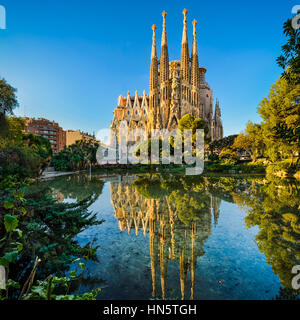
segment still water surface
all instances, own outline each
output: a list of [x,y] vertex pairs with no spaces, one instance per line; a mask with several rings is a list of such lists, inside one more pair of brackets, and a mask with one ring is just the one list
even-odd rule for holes
[[99,299],[256,299],[294,298],[299,292],[292,290],[291,281],[293,276],[291,270],[293,266],[300,263],[300,206],[299,185],[295,181],[287,182],[269,181],[263,178],[248,179],[200,177],[189,177],[177,175],[144,175],[136,176],[115,176],[105,177],[97,175],[75,175],[60,177],[44,182],[51,187],[55,196],[61,201],[71,202],[93,195],[95,200],[89,209],[97,213],[99,219],[106,220],[101,225],[89,228],[78,235],[76,239],[82,246],[95,238],[95,244],[100,246],[97,253],[100,263],[92,262],[88,263],[87,279],[81,289],[83,291],[102,287]]

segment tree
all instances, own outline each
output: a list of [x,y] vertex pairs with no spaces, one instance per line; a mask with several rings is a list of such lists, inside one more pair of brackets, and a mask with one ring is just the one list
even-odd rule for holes
[[5,117],[4,125],[0,128],[0,177],[3,178],[10,175],[17,175],[21,178],[30,177],[38,177],[48,165],[52,154],[51,144],[47,139],[42,137],[23,133],[24,127],[24,123],[21,118],[13,117]]
[[3,120],[0,124],[0,145],[2,148],[7,145],[22,145],[23,143],[23,131],[25,127],[24,121],[20,118],[16,117],[9,117],[5,116],[2,120]]
[[46,138],[41,136],[30,134],[24,134],[23,139],[24,141],[31,150],[39,156],[41,160],[40,163],[40,170],[45,170],[48,166],[50,162],[53,153],[52,151],[52,147],[50,141]]
[[231,148],[234,143],[234,142],[238,135],[231,135],[218,140],[216,140],[210,143],[209,146],[209,151],[211,156],[218,156],[224,148],[225,149]]
[[[136,148],[133,153],[137,158],[146,158],[150,159],[151,155],[152,145],[152,143],[157,143],[158,145],[158,151],[159,157],[162,157],[162,151],[163,143],[162,139],[156,138],[148,138],[147,140],[143,140]],[[170,154],[172,154],[172,148],[170,148]]]
[[[295,85],[284,78],[279,78],[275,84],[271,86],[271,89],[269,95],[261,101],[258,111],[263,120],[262,127],[265,143],[267,148],[280,150],[281,159],[287,156],[291,156],[293,164],[293,158],[295,154],[299,149],[299,144],[296,137],[298,129],[300,125],[300,105],[299,101],[300,91],[300,84]],[[289,130],[292,135],[293,139],[291,139],[286,135]],[[282,132],[282,128],[286,129]]]
[[[199,129],[203,129],[204,131],[204,144],[207,145],[212,140],[208,136],[209,129],[208,128],[205,122],[205,121],[200,118],[196,118],[192,115],[190,114],[186,114],[179,120],[178,125],[177,136],[179,135],[178,139],[171,137],[170,140],[171,147],[177,150],[181,148],[184,150],[184,142],[185,130],[192,130],[192,151],[194,155],[196,152],[196,146],[197,130]],[[182,141],[182,145],[180,147],[180,141]],[[186,150],[185,155],[187,155],[187,151]]]
[[199,129],[203,129],[204,131],[205,136],[204,138],[205,144],[209,143],[211,139],[207,137],[209,130],[204,120],[200,118],[197,118],[190,114],[186,114],[180,119],[178,124],[178,128],[181,132],[183,138],[184,130],[187,129],[191,129],[193,134],[192,138],[193,146],[195,146],[196,138],[196,130]]
[[16,92],[17,90],[7,83],[5,79],[1,79],[0,82],[0,122],[4,121],[5,114],[12,114],[14,108],[18,107],[18,102],[16,96]]
[[51,163],[57,171],[69,171],[84,170],[88,168],[90,164],[93,165],[97,163],[96,155],[99,145],[91,140],[86,141],[82,140],[78,140],[76,143],[65,148],[51,159]]
[[185,225],[189,225],[196,221],[200,224],[209,221],[210,215],[210,203],[211,199],[208,193],[205,189],[203,178],[187,176],[176,177],[174,180],[171,176],[167,177],[162,177],[160,175],[153,177],[140,177],[132,184],[142,196],[147,199],[159,199],[163,202],[169,202],[176,211],[176,214],[181,222]]
[[292,289],[292,279],[293,275],[291,272],[292,268],[300,263],[299,254],[300,233],[299,224],[300,220],[299,215],[299,188],[296,184],[289,182],[283,182],[278,188],[278,181],[271,181],[260,186],[257,185],[248,192],[243,194],[243,201],[238,202],[247,209],[248,214],[245,220],[247,228],[258,226],[259,230],[255,238],[259,250],[265,254],[268,263],[272,266],[273,272],[279,276],[281,283],[285,288]]
[[238,161],[239,159],[235,152],[230,148],[223,148],[221,152],[220,151],[219,159],[221,160],[221,164],[228,165],[235,165]]
[[289,82],[296,84],[300,84],[300,55],[299,57],[300,51],[300,29],[297,30],[293,28],[292,21],[293,20],[289,19],[284,23],[283,30],[285,35],[288,39],[286,44],[282,46],[282,54],[276,59],[277,63],[284,71],[282,77]]
[[260,154],[262,154],[264,147],[261,125],[257,124],[253,124],[252,122],[248,122],[245,132],[246,133],[241,133],[235,140],[233,145],[232,148],[236,150],[243,150],[249,153],[253,162],[256,162],[257,159]]

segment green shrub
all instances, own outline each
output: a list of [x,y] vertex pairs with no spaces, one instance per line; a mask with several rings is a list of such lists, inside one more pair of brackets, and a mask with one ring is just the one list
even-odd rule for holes
[[238,160],[239,160],[235,153],[230,149],[223,149],[220,154],[219,157],[221,164],[233,166],[233,165],[237,164]]
[[237,160],[233,158],[224,158],[221,160],[221,164],[224,165],[234,166],[237,162]]
[[281,177],[285,177],[289,175],[290,171],[291,171],[290,164],[287,162],[281,161],[283,162],[278,162],[269,164],[266,169],[267,176],[268,175],[276,175]]
[[36,153],[32,152],[30,148],[23,146],[11,146],[13,147],[8,147],[0,151],[0,176],[2,179],[8,176],[13,175],[17,175],[19,178],[32,177],[38,176],[40,172],[40,164],[41,160],[40,156]]
[[95,165],[97,164],[96,154],[99,146],[98,143],[94,143],[92,140],[86,141],[82,140],[78,140],[73,144],[67,147],[66,147],[51,159],[51,164],[55,169],[57,171],[72,171],[83,170],[88,169],[90,164]]
[[253,173],[262,174],[266,172],[265,166],[261,165],[263,164],[251,163],[246,163],[248,164],[244,164],[240,165],[240,170],[244,173]]
[[215,173],[220,172],[221,172],[223,171],[222,166],[218,164],[215,164],[213,165],[208,168],[208,171],[213,172],[217,172]]
[[23,133],[24,127],[24,123],[22,119],[14,117],[6,117],[4,123],[0,123],[0,177],[3,179],[11,175],[16,175],[22,179],[26,177],[34,177],[39,176],[42,172],[49,164],[50,159],[52,155],[52,149],[49,140],[43,137],[31,134],[27,134]]

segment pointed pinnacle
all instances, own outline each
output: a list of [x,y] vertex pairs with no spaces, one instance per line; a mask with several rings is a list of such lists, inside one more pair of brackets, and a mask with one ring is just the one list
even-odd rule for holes
[[186,27],[187,21],[187,16],[188,10],[186,9],[183,10],[184,20],[184,24]]
[[196,21],[198,20],[195,20],[192,22],[193,26],[193,36],[196,36],[196,27],[198,22]]
[[156,40],[156,31],[157,27],[154,23],[154,25],[152,25],[153,35],[153,40]]
[[165,11],[164,10],[162,14],[163,18],[163,28],[166,28],[166,20],[167,12]]

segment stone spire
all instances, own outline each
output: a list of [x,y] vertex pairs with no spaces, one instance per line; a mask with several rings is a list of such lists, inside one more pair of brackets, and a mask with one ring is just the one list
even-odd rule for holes
[[183,10],[184,19],[183,24],[184,24],[183,33],[182,40],[182,44],[184,43],[188,43],[187,28],[187,16],[188,10],[186,9]]
[[163,26],[162,39],[161,43],[162,47],[163,45],[167,45],[167,40],[166,25],[166,20],[167,12],[165,11],[164,10],[162,14],[163,20]]
[[180,72],[181,76],[181,79],[186,81],[188,85],[189,81],[190,83],[189,66],[189,61],[190,63],[189,54],[188,42],[187,29],[187,9],[184,9],[183,12],[184,18],[183,25],[184,23],[183,30],[182,40],[181,57],[181,68]]
[[219,100],[217,99],[216,98],[215,111],[214,119],[217,119],[221,117],[221,111],[219,105]]
[[152,25],[153,35],[152,47],[151,58],[150,75],[149,94],[149,108],[151,117],[149,117],[148,130],[150,133],[151,128],[155,128],[156,126],[157,111],[159,94],[158,72],[158,61],[157,57],[156,36],[156,25]]
[[156,25],[153,25],[152,28],[153,32],[152,45],[151,57],[150,76],[150,88],[149,93],[151,96],[151,94],[158,86],[158,62],[157,55],[156,36],[156,29],[157,29]]
[[221,110],[219,105],[219,101],[217,98],[216,102],[215,109],[214,119],[213,120],[215,133],[214,138],[216,140],[222,139],[223,137],[223,127],[221,119]]
[[161,100],[165,100],[168,99],[169,94],[168,90],[164,90],[168,88],[164,87],[168,86],[169,80],[169,63],[168,46],[167,42],[166,23],[166,18],[167,14],[165,11],[162,13],[163,19],[163,28],[161,44],[161,48],[160,67],[160,73],[161,93]]
[[170,93],[169,70],[169,61],[168,48],[167,39],[166,22],[166,18],[167,14],[165,11],[162,13],[163,19],[163,27],[161,45],[160,68],[160,98],[161,106],[162,110],[161,115],[162,126],[166,126],[169,116],[169,109]]
[[193,22],[193,40],[192,55],[191,60],[192,58],[191,75],[191,83],[193,87],[198,88],[199,86],[199,67],[198,56],[197,41],[197,37],[196,28],[197,22],[195,19]]

